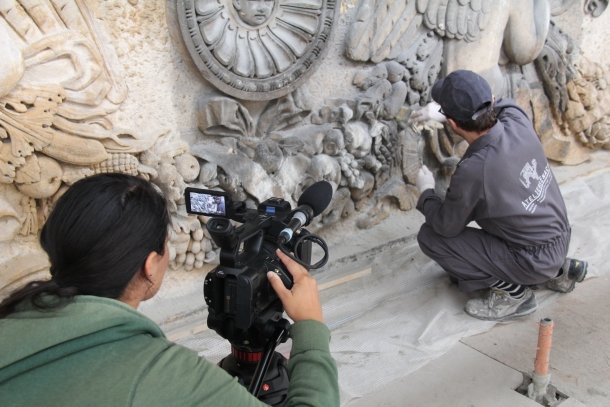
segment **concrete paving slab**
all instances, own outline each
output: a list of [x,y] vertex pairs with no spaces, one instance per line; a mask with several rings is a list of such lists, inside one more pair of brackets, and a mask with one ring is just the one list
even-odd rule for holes
[[610,295],[610,275],[587,280],[581,284],[570,294],[557,294],[554,301],[549,302],[532,316],[524,320],[504,325],[498,325],[488,332],[462,339],[463,343],[484,354],[516,370],[531,373],[535,359],[538,330],[537,322],[542,318],[551,318],[554,323],[553,342],[550,360],[551,383],[561,392],[591,407],[610,407]]
[[586,405],[577,400],[573,398],[569,398],[561,403],[560,406],[561,407],[587,407]]
[[449,352],[407,376],[387,385],[359,400],[355,400],[345,405],[349,407],[368,407],[373,406],[394,407],[415,406],[438,407],[541,407],[538,403],[514,391],[522,382],[523,378],[522,374],[458,342]]

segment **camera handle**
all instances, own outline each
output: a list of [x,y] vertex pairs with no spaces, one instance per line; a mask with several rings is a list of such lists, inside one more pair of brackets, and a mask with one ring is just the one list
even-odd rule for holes
[[258,397],[262,386],[262,383],[269,367],[276,347],[287,340],[288,336],[288,331],[290,324],[285,318],[280,321],[281,324],[265,346],[264,353],[256,368],[249,386],[248,390],[253,396]]
[[[325,241],[317,235],[310,233],[302,228],[300,233],[293,244],[293,248],[295,255],[292,255],[286,246],[278,242],[278,246],[281,251],[293,260],[304,267],[309,270],[315,269],[319,269],[327,263],[329,256],[328,251],[328,247]],[[322,250],[324,254],[321,260],[314,264],[308,264],[298,257],[299,249],[307,240],[317,244]]]

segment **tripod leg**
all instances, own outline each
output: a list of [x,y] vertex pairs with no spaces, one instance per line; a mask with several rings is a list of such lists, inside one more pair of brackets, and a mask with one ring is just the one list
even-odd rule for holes
[[276,337],[270,339],[265,348],[263,356],[257,366],[249,386],[248,391],[256,397],[258,397],[261,387],[263,381],[274,355],[276,354],[275,349],[278,345],[286,340],[289,331],[285,328],[281,328],[276,331]]
[[287,400],[289,384],[287,365],[287,360],[284,356],[277,352],[274,352],[270,365],[263,379],[256,398],[269,405],[277,407],[283,406]]

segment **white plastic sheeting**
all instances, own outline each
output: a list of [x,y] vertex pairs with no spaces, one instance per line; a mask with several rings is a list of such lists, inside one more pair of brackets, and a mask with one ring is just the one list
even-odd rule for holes
[[[495,324],[471,318],[463,312],[463,306],[468,297],[451,284],[440,267],[428,259],[418,250],[414,235],[422,218],[411,214],[388,219],[373,230],[358,232],[362,236],[350,235],[349,244],[358,247],[360,239],[377,242],[377,249],[368,252],[359,246],[360,255],[352,253],[350,261],[331,263],[333,269],[319,275],[322,292],[325,319],[332,331],[331,350],[338,364],[342,406],[404,376],[449,351],[461,338],[490,330]],[[570,169],[558,168],[558,180],[566,180],[561,185],[573,230],[569,256],[590,261],[588,279],[609,272],[602,258],[610,253],[610,168],[603,164],[569,181]],[[229,343],[208,329],[180,342],[216,362],[229,353]],[[541,307],[561,294],[542,289],[536,291],[537,300]],[[384,224],[389,228],[404,230],[402,238],[394,239],[385,235]],[[287,343],[280,346],[279,351],[287,355],[291,346]],[[384,246],[382,238],[387,238],[392,241]],[[571,295],[579,295],[577,290]]]

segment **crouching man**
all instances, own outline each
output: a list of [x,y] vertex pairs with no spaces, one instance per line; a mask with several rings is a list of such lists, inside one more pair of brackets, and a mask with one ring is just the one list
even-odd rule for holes
[[[419,171],[416,184],[421,193],[416,207],[426,217],[418,235],[418,243],[423,252],[438,263],[463,290],[469,292],[481,289],[488,289],[487,297],[470,299],[464,308],[468,314],[479,319],[501,321],[529,314],[535,311],[537,306],[534,292],[527,286],[545,284],[547,288],[564,293],[572,291],[576,283],[583,280],[587,271],[587,262],[566,258],[571,232],[565,204],[538,137],[526,113],[510,100],[494,100],[489,84],[479,75],[471,71],[459,70],[436,82],[432,90],[433,102],[412,115],[415,121],[430,120],[445,121],[452,130],[470,144],[452,176],[444,201],[434,192],[435,182],[432,174],[425,165]],[[473,220],[480,228],[466,227]]]

